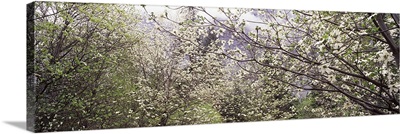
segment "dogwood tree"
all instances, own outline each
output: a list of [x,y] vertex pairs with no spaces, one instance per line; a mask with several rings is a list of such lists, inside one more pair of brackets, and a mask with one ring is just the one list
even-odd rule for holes
[[[34,87],[28,89],[28,95],[33,95],[29,101],[32,102],[35,124],[34,131],[58,131],[88,129],[103,128],[111,128],[122,124],[115,124],[113,121],[107,122],[111,119],[121,119],[121,116],[115,116],[114,112],[119,112],[125,103],[117,103],[121,105],[111,105],[116,97],[119,100],[126,90],[114,88],[117,84],[118,78],[111,81],[106,81],[108,73],[125,57],[123,54],[125,48],[138,43],[138,39],[134,31],[135,25],[138,21],[135,17],[133,6],[129,6],[110,4],[88,4],[44,2],[36,2],[30,5],[32,9],[32,16],[27,20],[33,28],[31,34],[33,41],[27,46],[31,48],[28,52],[33,59],[30,63],[32,71],[28,71],[28,78],[34,79],[33,81]],[[112,98],[107,101],[107,97]],[[111,87],[109,83],[113,83]]]
[[[343,98],[334,100],[349,102],[355,107],[360,106],[371,114],[399,113],[399,46],[399,26],[398,15],[392,14],[352,13],[311,11],[283,10],[239,9],[230,9],[218,8],[219,15],[213,14],[203,7],[189,7],[197,13],[191,20],[178,21],[168,18],[167,13],[158,17],[169,20],[188,32],[184,34],[174,34],[173,30],[163,29],[167,31],[171,31],[173,35],[182,40],[190,42],[196,42],[197,37],[202,37],[210,34],[201,30],[194,32],[190,29],[211,29],[211,34],[215,34],[219,38],[214,41],[218,49],[214,50],[208,49],[203,50],[236,62],[242,64],[241,69],[245,70],[250,73],[262,73],[268,84],[277,87],[289,88],[293,90],[321,91],[332,98]],[[258,20],[247,20],[241,16],[252,13]],[[157,17],[153,15],[155,22]]]

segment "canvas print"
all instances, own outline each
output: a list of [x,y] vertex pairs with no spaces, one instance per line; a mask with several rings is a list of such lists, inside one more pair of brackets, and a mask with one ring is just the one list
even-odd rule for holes
[[36,132],[44,132],[164,126],[281,120],[399,114],[399,97],[400,93],[399,58],[400,29],[399,14],[393,13],[346,12],[340,11],[314,11],[184,6],[164,6],[121,4],[53,2],[34,2],[27,5],[27,125],[29,130]]

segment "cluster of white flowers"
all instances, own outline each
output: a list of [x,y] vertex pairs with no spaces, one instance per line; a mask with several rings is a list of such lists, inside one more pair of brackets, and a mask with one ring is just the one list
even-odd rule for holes
[[335,29],[331,32],[331,36],[336,36],[340,35],[341,32],[337,29]]
[[334,71],[328,67],[330,67],[330,64],[328,63],[324,64],[323,64],[319,66],[318,67],[319,72],[323,74],[330,74]]
[[389,85],[390,91],[392,93],[398,93],[400,89],[400,82],[399,81],[393,84]]
[[384,49],[378,52],[377,53],[377,61],[380,62],[384,62],[382,63],[386,64],[390,61],[393,61],[394,58],[392,54],[386,49]]

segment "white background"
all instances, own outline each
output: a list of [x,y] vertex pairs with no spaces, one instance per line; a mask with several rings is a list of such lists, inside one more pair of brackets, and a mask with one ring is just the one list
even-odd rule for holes
[[[24,130],[26,114],[26,38],[26,4],[32,1],[26,0],[5,0],[0,5],[0,27],[1,25],[0,48],[0,100],[0,133],[29,133]],[[287,121],[275,121],[251,123],[220,124],[214,125],[202,125],[190,126],[168,127],[121,129],[89,131],[73,132],[76,133],[158,133],[237,133],[243,134],[252,133],[316,133],[320,134],[331,133],[339,134],[342,133],[391,133],[398,132],[400,122],[400,115],[387,115],[383,116],[361,117],[322,119],[297,120]],[[162,5],[189,5],[215,7],[248,7],[278,9],[297,9],[320,10],[380,12],[400,13],[400,0],[290,0],[164,0],[102,0],[73,0],[80,2],[124,3],[137,4]]]

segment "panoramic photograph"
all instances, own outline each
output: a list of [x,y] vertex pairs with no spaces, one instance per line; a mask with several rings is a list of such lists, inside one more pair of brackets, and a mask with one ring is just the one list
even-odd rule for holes
[[400,14],[384,13],[264,9],[185,6],[145,5],[93,3],[52,2],[34,2],[27,5],[27,35],[27,129],[34,132],[46,132],[167,126],[284,120],[399,114],[400,82],[399,66],[400,28]]

